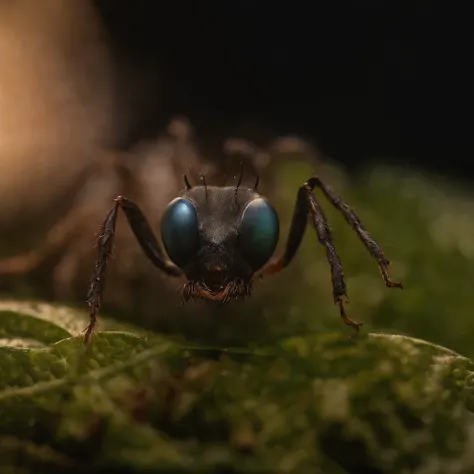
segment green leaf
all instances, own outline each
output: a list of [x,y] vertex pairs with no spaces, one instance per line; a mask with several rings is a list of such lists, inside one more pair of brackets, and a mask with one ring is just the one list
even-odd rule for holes
[[0,330],[6,338],[26,337],[40,342],[43,346],[17,347],[6,345],[0,347],[0,472],[34,473],[62,469],[72,472],[292,472],[411,472],[467,473],[474,471],[474,441],[472,436],[474,397],[474,364],[468,359],[444,347],[421,340],[397,335],[373,334],[352,338],[341,332],[286,338],[269,347],[249,348],[204,347],[153,334],[125,331],[112,321],[101,320],[101,328],[112,329],[95,334],[90,345],[83,346],[81,331],[87,322],[87,314],[63,307],[5,302],[0,304]]
[[[89,320],[88,316],[82,311],[61,305],[55,305],[32,301],[1,300],[0,305],[0,345],[4,346],[8,345],[12,346],[35,347],[47,345],[68,337],[81,335]],[[128,329],[128,326],[106,318],[101,318],[99,327],[105,329]],[[143,330],[133,328],[137,333],[144,334]]]

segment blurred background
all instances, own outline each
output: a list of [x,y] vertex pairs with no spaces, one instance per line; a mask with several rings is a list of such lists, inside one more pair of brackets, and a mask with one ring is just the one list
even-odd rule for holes
[[[157,6],[148,1],[104,0],[5,0],[0,3],[0,266],[0,290],[3,296],[64,302],[83,307],[96,255],[95,236],[116,194],[126,194],[140,205],[158,234],[162,209],[181,190],[184,171],[196,179],[203,172],[210,184],[235,181],[241,159],[245,165],[244,183],[253,183],[257,172],[261,177],[261,191],[272,199],[281,216],[282,246],[289,226],[298,186],[316,172],[352,205],[392,262],[391,277],[404,282],[405,291],[386,289],[373,260],[339,214],[322,199],[345,270],[352,318],[365,321],[364,330],[395,332],[425,338],[474,357],[474,323],[474,196],[471,190],[474,173],[470,118],[473,102],[472,36],[465,13],[429,2],[335,2],[278,4],[262,2],[165,2]],[[200,303],[181,307],[177,283],[166,279],[144,258],[121,215],[103,303],[103,313],[154,329],[215,342],[235,343],[264,341],[284,335],[328,330],[345,331],[333,303],[329,267],[313,230],[309,228],[300,253],[284,274],[257,285],[253,299],[216,310]]]

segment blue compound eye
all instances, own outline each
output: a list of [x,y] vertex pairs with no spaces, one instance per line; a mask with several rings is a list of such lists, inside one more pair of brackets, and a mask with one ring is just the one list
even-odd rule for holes
[[245,209],[243,213],[239,229],[239,247],[242,255],[250,265],[254,271],[259,269],[270,259],[276,248],[279,237],[279,221],[277,213],[271,204],[265,198],[257,198],[250,202]]
[[167,253],[170,258],[177,266],[182,268],[193,258],[197,251],[199,243],[198,234],[198,223],[197,210],[192,202],[183,198],[177,198],[169,203],[161,219],[161,234],[164,246]]

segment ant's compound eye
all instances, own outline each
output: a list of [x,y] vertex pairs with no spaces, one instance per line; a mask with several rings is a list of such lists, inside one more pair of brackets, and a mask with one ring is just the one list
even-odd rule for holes
[[239,229],[239,245],[242,255],[251,266],[254,271],[260,269],[270,258],[274,252],[278,242],[279,236],[279,222],[277,213],[271,204],[265,198],[257,198],[250,202],[246,207],[243,213]]
[[170,258],[177,266],[182,267],[186,265],[193,257],[197,251],[199,243],[198,234],[198,222],[197,211],[193,203],[187,199],[177,198],[169,203],[161,219],[161,234],[164,246],[167,253]]

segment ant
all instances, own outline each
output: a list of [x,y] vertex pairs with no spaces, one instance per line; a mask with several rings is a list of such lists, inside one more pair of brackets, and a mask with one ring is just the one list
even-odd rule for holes
[[118,212],[122,208],[133,233],[144,253],[155,266],[170,277],[183,278],[182,297],[183,303],[196,298],[219,304],[228,303],[235,299],[249,297],[255,279],[280,273],[294,258],[302,241],[309,219],[314,227],[319,241],[325,249],[331,272],[334,300],[338,307],[343,322],[358,332],[363,323],[354,321],[345,313],[344,302],[347,298],[342,262],[334,245],[331,232],[324,212],[313,191],[317,187],[351,226],[370,254],[377,262],[386,287],[404,288],[401,282],[392,281],[388,273],[389,260],[385,256],[381,248],[369,234],[354,211],[317,176],[313,176],[300,186],[297,194],[291,226],[283,255],[272,258],[279,240],[279,220],[277,212],[267,198],[258,193],[259,176],[252,188],[242,186],[243,168],[242,163],[240,175],[236,186],[209,186],[202,174],[202,185],[192,186],[184,174],[184,190],[167,205],[161,219],[161,236],[163,247],[159,244],[146,217],[135,203],[121,194],[116,198],[101,227],[98,237],[98,255],[88,293],[88,302],[90,313],[90,323],[85,330],[85,343],[89,342],[95,327],[97,314],[100,309],[108,260],[112,250]]
[[[89,239],[96,234],[97,228],[110,208],[110,198],[120,194],[139,202],[142,212],[150,216],[149,225],[154,232],[159,232],[161,212],[181,187],[183,172],[200,168],[210,181],[226,179],[234,174],[232,162],[239,156],[251,174],[259,174],[270,189],[274,189],[272,162],[287,154],[313,158],[309,144],[293,137],[280,137],[263,148],[244,138],[229,138],[223,141],[223,157],[211,147],[203,150],[200,146],[193,126],[186,117],[174,117],[165,129],[153,139],[140,141],[128,149],[96,149],[91,164],[87,166],[83,174],[70,189],[69,196],[61,205],[65,212],[32,248],[21,253],[0,258],[1,288],[15,291],[17,280],[7,278],[14,275],[22,275],[36,283],[43,296],[57,300],[77,303],[84,299],[82,295],[90,280],[90,262],[96,260],[96,250]],[[114,235],[114,245],[118,247],[116,257],[108,266],[108,284],[116,289],[101,300],[102,305],[111,304],[115,309],[128,313],[133,308],[139,312],[142,319],[155,320],[156,316],[154,309],[167,293],[166,273],[162,273],[163,281],[158,281],[143,252],[133,244],[134,234],[127,228],[120,228]]]

